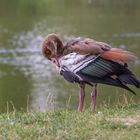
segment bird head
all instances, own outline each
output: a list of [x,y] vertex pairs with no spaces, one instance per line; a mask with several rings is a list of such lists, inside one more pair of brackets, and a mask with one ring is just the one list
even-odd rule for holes
[[59,37],[58,35],[54,34],[50,34],[46,37],[45,38],[41,46],[42,52],[44,56],[48,59],[52,61],[54,61],[58,60],[59,57],[63,54],[64,46],[62,41]]
[[52,59],[50,58],[56,57],[60,57],[63,52],[64,46],[61,39],[60,39],[58,35],[54,34],[50,34],[46,37],[45,38],[41,46],[42,52],[45,57],[50,60]]

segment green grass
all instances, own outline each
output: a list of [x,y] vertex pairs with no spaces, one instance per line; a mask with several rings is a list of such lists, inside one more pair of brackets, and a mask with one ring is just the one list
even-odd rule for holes
[[0,115],[0,140],[9,140],[13,139],[13,140],[17,139],[18,140],[22,139],[45,140],[140,140],[140,104],[132,104],[130,105],[122,106],[118,106],[110,108],[108,107],[103,107],[94,111],[86,110],[80,113],[73,110],[66,110],[52,111],[44,113],[26,112],[15,112],[17,111],[5,113]]

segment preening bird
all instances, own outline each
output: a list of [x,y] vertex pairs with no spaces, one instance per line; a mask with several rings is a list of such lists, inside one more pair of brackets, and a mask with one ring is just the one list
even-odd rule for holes
[[134,61],[136,58],[134,54],[128,51],[122,49],[116,48],[111,47],[109,44],[102,42],[97,41],[89,38],[76,38],[72,39],[65,44],[65,46],[63,42],[59,36],[55,34],[49,34],[44,40],[42,44],[41,45],[41,49],[44,56],[55,64],[59,69],[60,74],[68,81],[74,83],[78,83],[80,88],[79,97],[79,102],[78,111],[82,111],[84,102],[85,92],[85,85],[87,84],[92,86],[93,88],[91,95],[91,108],[94,109],[96,105],[97,89],[97,85],[98,83],[110,85],[126,89],[134,94],[136,94],[134,91],[127,86],[128,84],[136,86],[138,88],[140,88],[140,82],[136,77],[128,68],[128,64],[130,61]]

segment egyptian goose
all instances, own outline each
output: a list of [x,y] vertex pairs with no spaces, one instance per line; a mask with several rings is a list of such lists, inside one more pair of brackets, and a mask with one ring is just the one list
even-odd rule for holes
[[70,82],[77,83],[80,85],[79,102],[78,111],[82,111],[84,102],[85,92],[85,85],[88,84],[92,86],[93,88],[91,95],[91,108],[94,109],[96,105],[97,87],[98,83],[110,85],[118,87],[123,88],[135,94],[135,92],[128,87],[127,84],[133,85],[137,87],[138,88],[140,88],[140,82],[136,77],[128,68],[128,62],[135,60],[135,55],[131,52],[116,48],[111,47],[111,46],[106,43],[87,38],[75,38],[68,41],[64,46],[63,42],[59,36],[55,34],[49,34],[44,40],[42,44],[41,43],[41,48],[42,52],[45,57],[53,62],[58,68],[60,72],[60,73],[64,78],[65,79]]

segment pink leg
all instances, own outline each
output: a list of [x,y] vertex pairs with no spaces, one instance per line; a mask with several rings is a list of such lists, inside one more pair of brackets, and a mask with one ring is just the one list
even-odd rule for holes
[[85,91],[85,84],[80,84],[80,88],[79,97],[79,105],[77,111],[80,112],[82,111],[84,103]]
[[93,87],[93,89],[91,95],[91,108],[92,110],[95,109],[96,105],[96,101],[97,93],[97,85],[96,83]]

